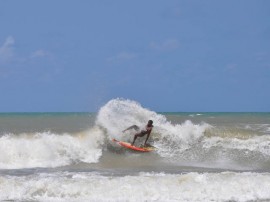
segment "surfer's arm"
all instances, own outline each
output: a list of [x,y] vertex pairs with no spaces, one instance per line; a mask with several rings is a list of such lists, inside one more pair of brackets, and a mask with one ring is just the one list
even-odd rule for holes
[[140,129],[139,128],[137,125],[133,125],[122,131],[123,132],[124,132],[131,129],[135,129],[136,131]]

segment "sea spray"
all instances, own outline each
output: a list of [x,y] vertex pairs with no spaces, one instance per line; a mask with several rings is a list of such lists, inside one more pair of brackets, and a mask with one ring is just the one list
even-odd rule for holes
[[154,120],[154,128],[152,132],[151,139],[155,139],[154,143],[157,148],[158,146],[158,152],[160,155],[165,157],[177,155],[178,153],[183,151],[191,147],[191,145],[195,143],[204,135],[204,131],[211,126],[205,123],[198,124],[194,124],[188,120],[182,123],[177,124],[173,124],[166,119],[165,115],[159,114],[155,112],[148,109],[144,108],[138,103],[134,101],[122,99],[113,99],[101,108],[97,116],[96,124],[102,127],[107,131],[107,135],[111,138],[115,138],[126,141],[131,141],[132,132],[134,136],[135,131],[128,132],[124,134],[122,130],[134,124],[139,126],[143,128],[149,119]]
[[127,137],[123,135],[122,132],[124,129],[132,125],[137,125],[140,127],[144,127],[148,120],[153,119],[156,123],[157,118],[163,119],[163,116],[156,114],[156,113],[144,108],[138,103],[134,101],[121,99],[115,99],[111,100],[99,110],[96,121],[96,124],[106,129],[108,135],[113,138],[123,138]]

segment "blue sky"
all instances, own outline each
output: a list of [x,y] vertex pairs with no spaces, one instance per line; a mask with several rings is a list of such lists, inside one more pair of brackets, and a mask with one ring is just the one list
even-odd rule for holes
[[161,111],[270,111],[270,0],[236,0],[220,1],[204,0],[166,1],[162,0],[136,1],[117,0],[91,1],[86,0],[76,1],[57,0],[39,1],[33,0],[21,1],[0,1],[0,112],[96,111],[108,101],[118,97],[137,101],[143,106],[152,110]]

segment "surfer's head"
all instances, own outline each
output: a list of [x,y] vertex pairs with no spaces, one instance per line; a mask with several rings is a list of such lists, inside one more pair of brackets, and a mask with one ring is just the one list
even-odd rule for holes
[[150,126],[152,126],[153,122],[152,120],[149,120],[147,125]]

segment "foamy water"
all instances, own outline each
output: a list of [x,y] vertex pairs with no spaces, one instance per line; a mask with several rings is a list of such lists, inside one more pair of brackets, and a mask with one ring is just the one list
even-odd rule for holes
[[41,173],[23,177],[11,176],[0,176],[0,200],[26,200],[53,201],[58,200],[63,201],[67,200],[76,201],[255,201],[266,200],[270,198],[270,194],[269,190],[270,184],[270,175],[267,173],[236,173],[232,172],[212,173],[191,173],[174,175],[162,173],[141,173],[135,176],[112,176],[100,175],[97,173],[74,173],[62,172],[60,173],[47,174]]
[[48,132],[29,134],[6,134],[0,138],[0,169],[18,169],[22,168],[45,167],[55,167],[69,165],[77,162],[96,163],[102,154],[102,145],[104,137],[100,130],[93,128],[91,130],[81,133],[72,135],[68,134],[55,134]]
[[[211,201],[269,201],[270,171],[270,114],[234,113],[167,113],[161,114],[145,108],[139,103],[131,100],[115,99],[101,107],[98,113],[94,114],[65,113],[47,114],[0,114],[0,200],[69,201]],[[157,148],[156,152],[146,153],[137,153],[123,148],[111,141],[112,137],[124,141],[132,141],[135,130],[131,130],[124,133],[122,131],[128,127],[135,124],[143,128],[149,119],[154,120],[154,126],[149,142]],[[143,143],[145,137],[137,138],[136,145]]]

